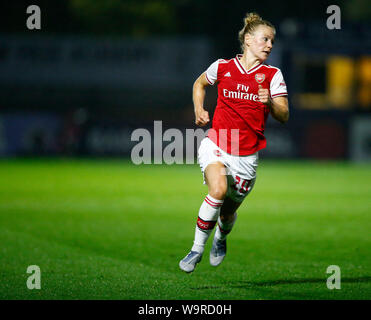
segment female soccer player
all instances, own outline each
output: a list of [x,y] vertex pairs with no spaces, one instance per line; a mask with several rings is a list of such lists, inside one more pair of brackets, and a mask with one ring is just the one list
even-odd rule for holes
[[275,34],[275,28],[270,22],[263,20],[257,13],[248,13],[244,20],[244,26],[239,33],[239,38],[243,54],[229,60],[219,59],[213,63],[195,82],[193,88],[193,98],[195,114],[195,123],[200,126],[205,126],[209,121],[209,114],[204,108],[205,88],[209,85],[218,84],[218,97],[212,125],[207,137],[202,140],[198,152],[198,160],[208,188],[208,193],[199,210],[193,245],[188,255],[180,261],[179,266],[184,272],[192,272],[195,268],[196,264],[201,261],[205,245],[216,223],[217,226],[210,255],[210,264],[217,267],[223,260],[226,254],[226,236],[232,229],[237,217],[236,211],[244,199],[251,191],[255,182],[258,163],[258,151],[266,147],[266,141],[264,135],[265,124],[269,113],[279,122],[284,123],[288,121],[289,114],[286,85],[280,69],[262,63],[268,58],[273,46]]

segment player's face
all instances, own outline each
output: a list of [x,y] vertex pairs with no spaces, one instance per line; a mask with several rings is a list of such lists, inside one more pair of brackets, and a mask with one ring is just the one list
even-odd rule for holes
[[275,32],[271,27],[267,26],[260,25],[253,34],[248,36],[246,40],[248,44],[247,49],[251,51],[260,61],[265,61],[268,57],[273,47]]

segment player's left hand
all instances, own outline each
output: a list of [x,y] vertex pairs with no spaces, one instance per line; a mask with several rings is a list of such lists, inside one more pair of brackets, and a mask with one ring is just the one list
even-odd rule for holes
[[258,95],[259,101],[266,105],[270,105],[271,104],[271,100],[269,92],[269,89],[263,89],[261,85],[259,85]]

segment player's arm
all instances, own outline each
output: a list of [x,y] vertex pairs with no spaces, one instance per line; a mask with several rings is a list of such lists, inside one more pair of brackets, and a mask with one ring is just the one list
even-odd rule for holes
[[289,117],[289,113],[288,100],[286,96],[282,96],[278,97],[272,99],[270,96],[269,91],[268,89],[263,89],[261,85],[259,85],[258,96],[259,96],[259,100],[270,108],[271,116],[272,114],[273,118],[282,123],[286,123],[288,121]]
[[282,97],[278,97],[271,99],[270,100],[270,111],[273,118],[282,123],[286,123],[288,121],[289,117],[289,112],[288,101],[287,97],[283,96]]
[[205,72],[204,74],[203,72],[197,79],[194,83],[193,88],[193,100],[195,116],[195,121],[196,125],[203,126],[204,126],[210,121],[209,117],[209,113],[204,109],[204,103],[206,91],[206,86],[210,85],[206,78]]

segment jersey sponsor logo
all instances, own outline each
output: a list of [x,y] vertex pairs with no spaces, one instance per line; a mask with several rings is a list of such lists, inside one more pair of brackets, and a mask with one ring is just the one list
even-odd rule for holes
[[282,82],[278,85],[281,86],[286,86],[286,83],[284,82]]
[[259,73],[258,72],[255,76],[255,79],[258,83],[262,83],[265,79],[265,74]]
[[226,77],[231,77],[231,76],[230,72],[228,72],[223,76]]
[[223,89],[223,96],[227,98],[236,99],[242,99],[246,100],[259,101],[258,99],[258,95],[257,95],[253,93],[247,93],[239,91],[230,91],[226,89]]

